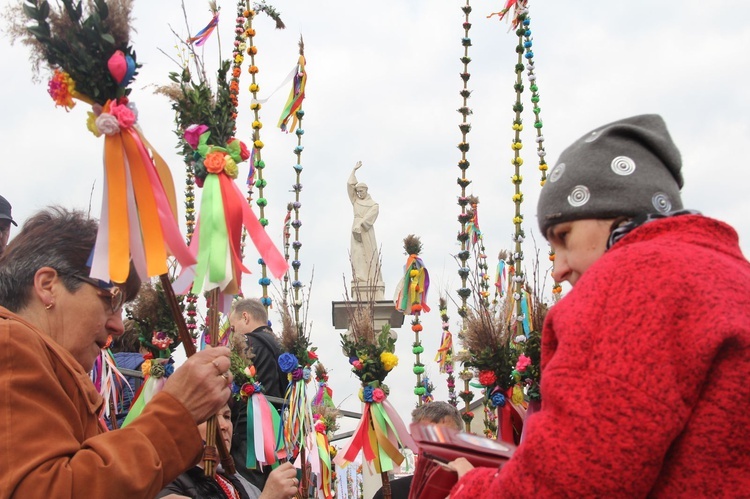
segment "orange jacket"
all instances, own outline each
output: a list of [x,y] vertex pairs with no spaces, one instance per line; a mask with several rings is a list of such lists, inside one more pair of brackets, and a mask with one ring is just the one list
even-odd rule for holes
[[203,446],[196,425],[184,406],[167,393],[161,392],[150,402],[140,417],[126,428],[108,432],[101,427],[98,416],[103,401],[90,380],[89,376],[68,352],[28,323],[0,306],[0,471],[0,499],[19,497],[79,498],[83,497],[134,498],[151,498],[182,472],[198,462]]

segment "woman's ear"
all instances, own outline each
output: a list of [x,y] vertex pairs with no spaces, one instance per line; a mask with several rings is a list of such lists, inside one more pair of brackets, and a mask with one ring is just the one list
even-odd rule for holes
[[42,267],[35,272],[33,284],[34,293],[48,310],[49,308],[54,307],[56,296],[56,286],[60,284],[60,279],[56,270],[50,267]]

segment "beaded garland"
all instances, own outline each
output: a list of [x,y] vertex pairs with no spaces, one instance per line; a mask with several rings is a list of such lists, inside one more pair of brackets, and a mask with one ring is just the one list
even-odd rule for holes
[[[462,104],[458,111],[462,118],[459,128],[462,137],[458,147],[461,152],[461,158],[458,163],[461,174],[457,180],[460,190],[458,201],[461,210],[458,217],[460,229],[457,237],[461,247],[460,251],[457,256],[460,262],[459,275],[461,279],[461,286],[458,291],[461,302],[458,312],[459,316],[464,320],[463,330],[467,313],[467,300],[471,293],[467,285],[468,272],[461,271],[468,268],[467,262],[470,255],[466,234],[467,224],[473,216],[467,212],[468,199],[466,189],[471,182],[467,177],[467,170],[470,164],[467,158],[467,153],[469,149],[468,134],[471,129],[471,125],[467,120],[472,111],[467,102],[472,92],[467,88],[470,75],[468,68],[470,62],[469,49],[472,45],[469,33],[471,28],[470,15],[472,11],[470,0],[466,0],[466,4],[460,8],[464,14],[464,20],[462,24],[464,35],[461,40],[464,53],[460,60],[464,68],[460,74],[463,85],[459,93],[462,99]],[[462,416],[468,432],[473,414],[469,409],[469,404],[473,395],[470,389],[471,371],[464,366],[461,372],[461,377],[464,381],[464,393],[471,394],[462,397],[465,403]]]

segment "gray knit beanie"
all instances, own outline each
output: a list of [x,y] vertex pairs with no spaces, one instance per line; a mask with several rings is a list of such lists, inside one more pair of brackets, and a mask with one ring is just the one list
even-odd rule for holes
[[683,184],[681,172],[681,157],[667,130],[665,123],[659,115],[641,115],[622,120],[600,127],[577,140],[562,153],[541,191],[537,212],[539,226],[544,237],[549,228],[558,223],[583,219],[605,219],[623,216],[633,217],[653,213],[663,214],[682,209],[680,190]]

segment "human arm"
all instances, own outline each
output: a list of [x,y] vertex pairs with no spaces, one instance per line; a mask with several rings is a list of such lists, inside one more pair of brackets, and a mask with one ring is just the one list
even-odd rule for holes
[[[695,330],[705,336],[705,329],[694,327],[699,315],[686,311],[683,305],[695,286],[683,286],[679,291],[666,283],[681,267],[653,254],[629,254],[620,258],[604,258],[581,278],[572,292],[551,309],[544,327],[542,355],[542,411],[528,418],[524,442],[510,461],[500,470],[474,470],[462,478],[453,490],[452,497],[469,498],[503,495],[510,496],[646,497],[652,491],[669,459],[668,453],[689,419],[693,404],[707,379],[708,365],[699,366],[685,361],[701,341]],[[651,269],[664,268],[664,272],[643,272],[642,265],[646,260]],[[699,355],[699,359],[710,359],[711,355]],[[670,292],[644,292],[665,289]]]
[[164,392],[157,394],[133,423],[124,429],[103,433],[97,417],[101,399],[86,374],[69,353],[34,331],[14,321],[2,320],[0,326],[0,405],[0,465],[4,471],[0,476],[0,497],[107,497],[112,498],[153,497],[163,486],[199,459],[202,448],[202,442],[191,413],[171,394]]
[[297,471],[290,462],[285,462],[273,470],[269,475],[265,485],[260,495],[260,499],[285,499],[297,495],[299,483],[296,477]]

